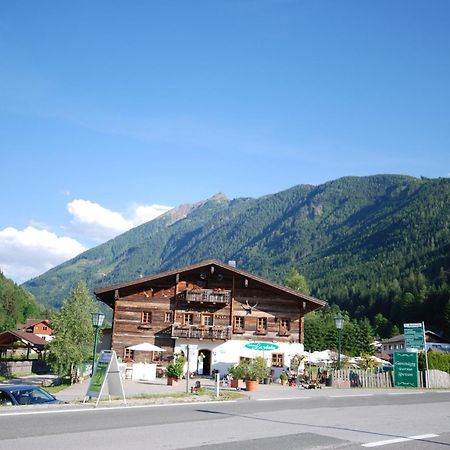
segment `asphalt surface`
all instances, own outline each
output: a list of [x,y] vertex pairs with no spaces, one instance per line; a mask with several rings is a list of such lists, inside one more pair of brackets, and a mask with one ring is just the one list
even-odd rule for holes
[[[388,448],[409,449],[450,448],[450,390],[420,390],[392,389],[386,390],[338,389],[306,390],[277,385],[260,385],[258,391],[234,402],[210,402],[206,403],[149,405],[139,404],[124,406],[118,401],[110,403],[106,400],[97,409],[91,404],[83,405],[78,402],[86,393],[87,383],[63,390],[57,397],[75,400],[74,404],[55,407],[12,407],[0,409],[0,449],[26,450],[30,447],[52,449],[137,449],[172,449],[195,448],[206,450],[271,449],[280,447],[284,450],[294,449],[363,448],[367,445]],[[125,380],[126,396],[145,393],[184,392],[185,384],[172,387],[164,385],[162,379],[155,382],[133,382]],[[202,380],[204,384],[212,386],[212,381]]]

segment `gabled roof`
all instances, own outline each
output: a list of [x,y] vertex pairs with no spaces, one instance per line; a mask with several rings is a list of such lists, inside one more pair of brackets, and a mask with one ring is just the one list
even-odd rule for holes
[[174,277],[178,274],[182,275],[184,273],[193,272],[199,269],[205,268],[213,265],[223,271],[230,272],[256,282],[270,287],[281,292],[291,295],[310,304],[310,310],[316,309],[325,305],[325,301],[316,298],[299,292],[290,288],[274,283],[264,278],[250,273],[214,259],[210,259],[198,263],[157,274],[132,280],[117,284],[95,289],[94,292],[98,299],[113,307],[114,302],[115,292],[118,291],[120,297],[120,291],[131,288],[135,289],[144,288],[152,282],[169,278]]
[[29,328],[41,323],[45,322],[48,326],[51,326],[51,321],[47,319],[27,319],[26,323],[24,324],[17,325],[17,330],[21,330]]
[[21,341],[26,344],[37,349],[42,349],[46,346],[47,342],[46,340],[32,333],[27,332],[20,330],[8,330],[0,334],[0,347],[7,347],[13,343],[17,341]]

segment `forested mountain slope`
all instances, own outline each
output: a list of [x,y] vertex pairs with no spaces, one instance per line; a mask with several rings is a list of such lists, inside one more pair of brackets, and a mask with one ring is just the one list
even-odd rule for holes
[[397,175],[378,175],[366,177],[346,177],[317,186],[300,185],[279,193],[258,198],[241,198],[230,201],[221,193],[206,201],[179,207],[152,221],[131,230],[29,281],[24,285],[43,303],[58,307],[71,288],[81,279],[85,279],[91,288],[118,282],[211,258],[227,261],[236,260],[239,267],[283,283],[289,270],[295,266],[309,280],[313,295],[338,304],[358,318],[368,317],[381,333],[387,335],[393,324],[399,325],[407,320],[425,320],[437,330],[445,329],[444,313],[448,303],[450,264],[450,179],[420,179]]
[[0,332],[9,329],[14,329],[18,323],[25,323],[27,318],[42,318],[46,316],[45,308],[38,304],[33,296],[23,288],[17,285],[11,280],[7,278],[0,272]]

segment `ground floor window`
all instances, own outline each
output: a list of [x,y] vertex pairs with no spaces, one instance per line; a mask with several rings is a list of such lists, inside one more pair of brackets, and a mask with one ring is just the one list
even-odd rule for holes
[[134,360],[134,350],[131,350],[127,348],[125,348],[124,351],[124,361],[126,362]]
[[284,365],[284,354],[280,353],[273,353],[272,356],[272,367],[283,367]]

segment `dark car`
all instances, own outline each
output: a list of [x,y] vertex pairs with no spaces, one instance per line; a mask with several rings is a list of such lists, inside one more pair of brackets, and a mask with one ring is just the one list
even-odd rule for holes
[[39,404],[54,404],[63,403],[40,387],[32,385],[0,385],[0,406],[32,405]]

